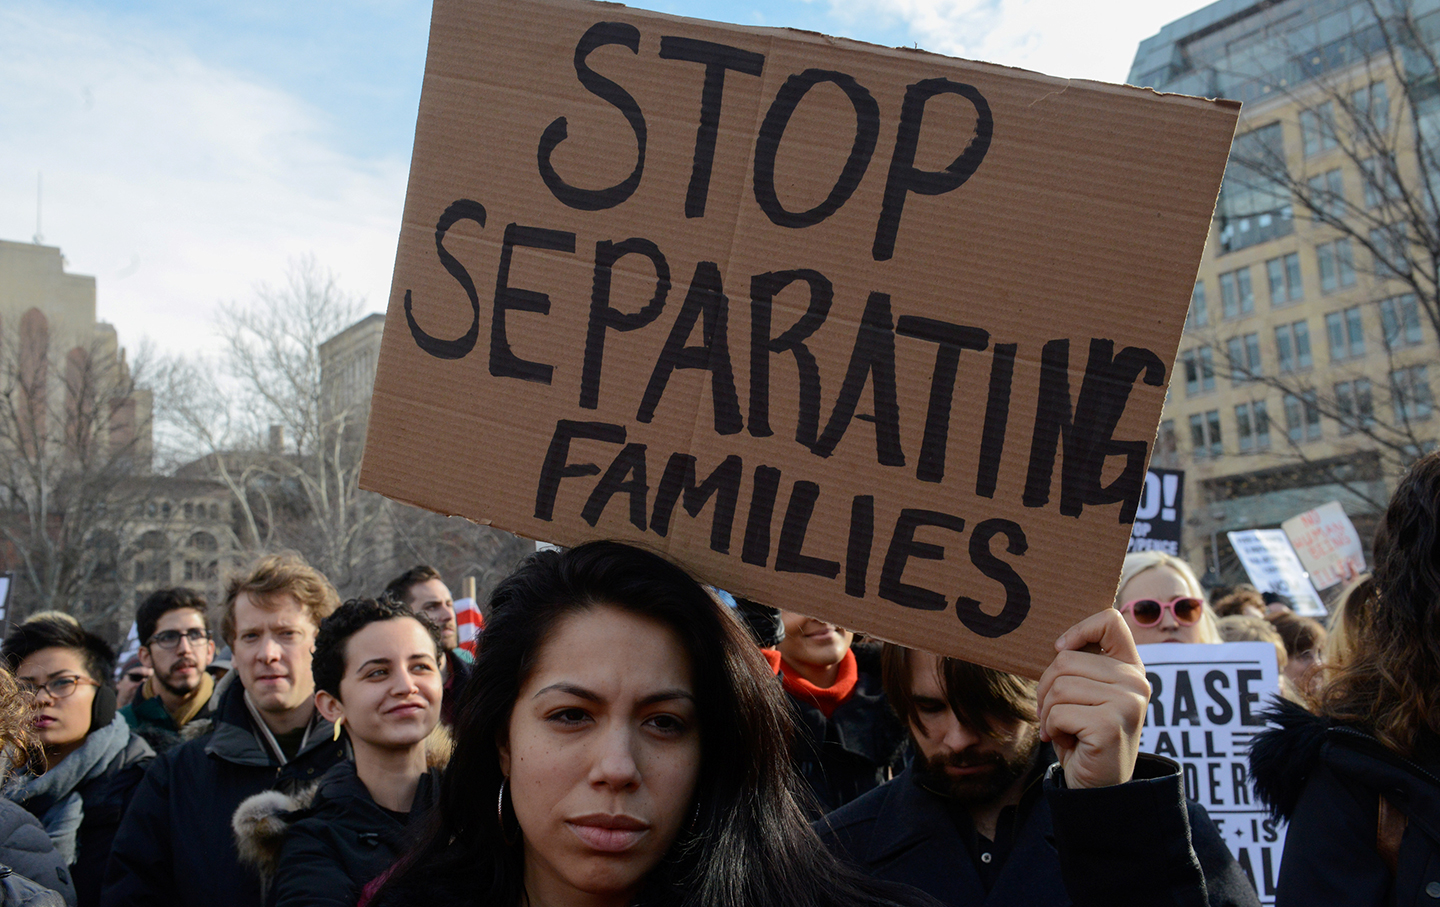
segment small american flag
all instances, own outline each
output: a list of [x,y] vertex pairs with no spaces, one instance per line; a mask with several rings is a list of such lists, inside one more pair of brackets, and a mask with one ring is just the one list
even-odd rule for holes
[[477,604],[473,598],[462,598],[454,602],[458,635],[461,647],[473,653],[476,649],[476,641],[484,627],[484,621],[483,616]]

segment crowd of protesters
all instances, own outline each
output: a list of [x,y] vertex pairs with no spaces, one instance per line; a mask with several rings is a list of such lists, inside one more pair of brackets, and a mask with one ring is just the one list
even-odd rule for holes
[[153,593],[136,611],[139,652],[117,671],[113,649],[67,614],[45,611],[12,628],[0,646],[0,741],[8,768],[0,801],[0,905],[92,907],[482,904],[500,907],[1018,905],[1258,905],[1256,890],[1202,807],[1186,798],[1178,765],[1137,751],[1150,693],[1137,643],[1272,642],[1285,678],[1250,757],[1258,795],[1290,827],[1278,881],[1278,905],[1411,903],[1440,894],[1440,453],[1420,459],[1400,484],[1375,538],[1375,571],[1342,594],[1326,627],[1247,587],[1206,591],[1184,560],[1155,552],[1127,555],[1114,603],[1064,632],[1040,681],[856,636],[829,622],[718,595],[658,555],[617,542],[535,553],[494,590],[479,644],[460,645],[453,597],[437,571],[417,565],[371,597],[342,602],[328,579],[293,555],[266,556],[230,578],[218,604],[180,587]]

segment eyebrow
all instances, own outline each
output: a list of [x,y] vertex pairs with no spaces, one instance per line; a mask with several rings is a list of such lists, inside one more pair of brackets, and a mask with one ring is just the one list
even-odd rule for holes
[[[359,664],[355,669],[357,673],[364,670],[368,666],[373,664],[389,666],[393,661],[388,657],[375,657],[367,660]],[[417,660],[425,660],[436,661],[435,657],[426,652],[418,652],[402,658],[401,661],[407,663],[415,662]]]
[[[562,681],[543,688],[531,698],[537,698],[549,692],[562,692],[592,702],[599,702],[603,700],[599,694],[574,684]],[[640,699],[637,705],[646,706],[666,701],[685,700],[694,703],[695,697],[687,690],[679,688],[672,688],[653,693]]]

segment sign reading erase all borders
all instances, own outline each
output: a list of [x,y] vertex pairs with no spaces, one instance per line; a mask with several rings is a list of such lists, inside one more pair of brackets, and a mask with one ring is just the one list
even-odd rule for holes
[[1239,105],[1078,81],[792,31],[728,26],[570,0],[437,0],[361,485],[394,498],[562,545],[613,537],[658,549],[717,587],[877,635],[1036,677],[1052,657],[1052,641],[1073,622],[1111,603]]
[[1259,641],[1218,644],[1159,644],[1138,646],[1151,687],[1151,699],[1141,740],[1141,751],[1171,758],[1181,763],[1186,796],[1204,806],[1264,903],[1273,905],[1285,834],[1284,824],[1271,818],[1255,796],[1249,772],[1249,747],[1253,736],[1267,726],[1260,715],[1281,691],[1275,645]]

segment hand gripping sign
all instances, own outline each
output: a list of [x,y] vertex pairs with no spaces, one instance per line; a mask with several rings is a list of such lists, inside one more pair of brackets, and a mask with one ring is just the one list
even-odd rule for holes
[[[1110,603],[1237,114],[1237,105],[1084,82],[784,30],[728,26],[573,0],[437,0],[361,485],[394,498],[564,545],[608,536],[654,547],[721,588],[893,639],[1038,677],[1064,627]],[[425,448],[413,444],[415,423],[427,425]]]

